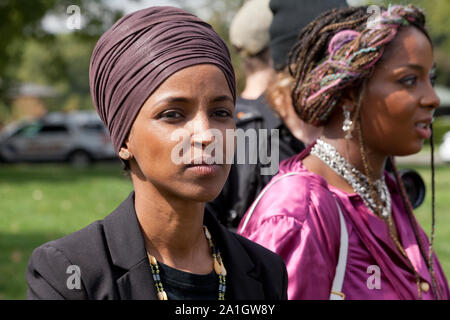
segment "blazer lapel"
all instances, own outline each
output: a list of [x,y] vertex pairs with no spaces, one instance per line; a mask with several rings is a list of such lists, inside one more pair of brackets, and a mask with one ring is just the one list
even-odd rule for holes
[[[143,300],[147,299],[152,300],[157,300],[156,292],[141,230],[136,215],[134,207],[134,193],[133,191],[123,203],[112,213],[104,219],[104,225],[105,235],[113,264],[122,269],[123,273],[116,281],[119,293],[121,299],[126,300],[134,299]],[[252,260],[243,246],[237,239],[238,235],[233,235],[221,225],[209,210],[205,209],[204,221],[211,233],[214,241],[219,249],[227,271],[227,280],[226,299],[233,300],[261,300],[265,299],[263,286],[258,280],[258,273]]]
[[117,279],[117,284],[120,298],[124,300],[134,299],[147,300],[145,299],[153,300],[157,299],[156,292],[145,248],[145,244],[136,215],[134,207],[134,193],[133,191],[123,203],[112,213],[104,219],[104,225],[105,235],[113,264],[123,270],[124,274]]
[[226,300],[261,300],[265,299],[263,286],[259,280],[257,269],[254,263],[242,245],[237,239],[238,235],[234,235],[218,222],[207,205],[205,212],[204,222],[210,231],[213,239],[221,254],[227,273]]
[[117,280],[117,284],[120,296],[122,300],[157,300],[156,292],[149,264],[147,260],[143,260],[127,272],[121,277]]

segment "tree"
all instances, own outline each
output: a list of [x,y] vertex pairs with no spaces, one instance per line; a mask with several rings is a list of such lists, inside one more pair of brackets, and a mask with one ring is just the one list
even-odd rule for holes
[[54,6],[56,0],[42,0],[30,1],[20,0],[14,1],[3,1],[0,6],[0,21],[3,21],[0,25],[0,46],[3,50],[0,50],[0,110],[7,114],[8,110],[6,106],[7,102],[7,93],[14,79],[15,67],[19,64],[22,55],[23,41],[28,37],[42,37],[46,36],[41,27],[40,22],[42,18],[48,10]]
[[[73,46],[75,42],[79,42],[79,47],[89,50],[92,45],[110,24],[122,16],[122,12],[109,8],[103,0],[35,0],[31,1],[21,0],[3,0],[0,4],[0,45],[2,49],[0,53],[0,123],[5,122],[10,112],[9,93],[13,84],[18,82],[32,79],[45,84],[61,81],[63,77],[74,65],[73,56],[70,57],[72,49],[63,48],[68,45]],[[67,12],[67,8],[74,5],[81,8],[84,24],[80,30],[74,30],[69,38],[49,33],[43,29],[41,21],[46,14],[57,13],[69,16]],[[22,64],[24,55],[29,54],[31,49],[31,56],[39,59],[29,62],[27,66],[31,68],[29,72],[25,72]],[[68,85],[72,88],[85,92],[86,88],[78,79]],[[86,58],[79,55],[80,61]],[[43,55],[42,48],[46,48]],[[85,55],[90,55],[90,51]],[[76,73],[81,77],[81,73]],[[25,77],[28,73],[29,77]]]
[[72,33],[55,35],[50,47],[47,42],[42,42],[35,39],[30,39],[24,42],[23,49],[23,56],[22,61],[16,72],[16,80],[19,82],[31,82],[43,85],[52,86],[58,93],[57,97],[47,101],[47,108],[50,110],[73,109],[86,109],[93,108],[92,102],[90,97],[89,78],[89,69],[90,55],[95,45],[97,38],[80,40],[78,36]]

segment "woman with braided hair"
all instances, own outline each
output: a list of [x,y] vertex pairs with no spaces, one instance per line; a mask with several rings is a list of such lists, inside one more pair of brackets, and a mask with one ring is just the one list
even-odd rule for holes
[[[303,29],[290,53],[290,71],[295,80],[292,97],[296,112],[305,122],[323,127],[322,135],[316,142],[299,154],[281,163],[279,173],[263,191],[247,212],[238,229],[239,233],[279,254],[284,258],[288,271],[288,299],[446,299],[450,297],[448,283],[433,249],[434,225],[434,195],[432,199],[432,227],[430,240],[417,222],[395,165],[393,177],[383,170],[388,158],[417,153],[422,147],[425,139],[432,139],[433,112],[440,104],[433,87],[435,69],[431,40],[425,28],[425,17],[421,10],[411,6],[393,6],[382,9],[374,24],[366,7],[335,9],[323,14]],[[434,174],[432,149],[432,170]]]

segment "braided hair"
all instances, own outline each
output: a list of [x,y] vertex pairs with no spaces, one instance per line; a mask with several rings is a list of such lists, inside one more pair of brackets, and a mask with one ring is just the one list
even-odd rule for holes
[[385,46],[393,40],[399,28],[403,25],[412,24],[424,32],[428,39],[430,38],[425,28],[425,17],[422,11],[412,6],[394,6],[387,11],[384,7],[377,27],[367,28],[367,20],[371,17],[367,12],[367,7],[355,7],[334,9],[324,13],[304,28],[298,37],[298,41],[293,47],[289,55],[289,71],[295,79],[295,84],[292,93],[292,99],[296,111],[303,120],[314,125],[322,125],[326,123],[331,113],[339,103],[344,88],[358,88],[362,81],[370,76],[377,61],[382,57]]
[[[395,5],[387,9],[382,7],[378,23],[375,27],[368,27],[368,22],[371,15],[367,6],[335,9],[326,12],[319,16],[302,30],[299,35],[296,43],[289,54],[289,71],[294,79],[294,83],[292,91],[292,101],[296,112],[303,121],[318,126],[326,124],[332,114],[340,105],[340,100],[345,90],[352,90],[359,95],[353,123],[358,122],[360,150],[371,189],[372,198],[379,203],[378,197],[370,178],[370,168],[367,162],[362,133],[359,110],[364,88],[364,83],[371,75],[377,62],[382,58],[385,48],[395,37],[402,26],[413,26],[421,30],[431,43],[431,39],[425,27],[425,16],[421,10],[411,5],[407,6]],[[417,222],[414,217],[412,206],[408,198],[402,181],[392,157],[391,161],[393,166],[395,180],[399,186],[401,196],[422,255],[427,264],[432,280],[433,293],[437,299],[441,294],[441,290],[437,286],[433,266],[433,243],[435,226],[434,211],[434,160],[432,147],[432,223],[431,238],[428,248],[423,243]]]

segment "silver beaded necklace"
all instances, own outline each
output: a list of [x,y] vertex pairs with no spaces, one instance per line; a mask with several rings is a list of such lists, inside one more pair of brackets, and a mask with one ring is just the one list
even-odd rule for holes
[[[371,197],[368,177],[360,172],[343,157],[339,153],[333,146],[320,139],[319,138],[309,153],[316,156],[339,175],[347,181],[354,190],[362,199],[367,207],[374,213],[378,212],[376,201]],[[373,185],[380,199],[382,208],[382,218],[387,219],[391,212],[391,197],[385,181],[385,177],[383,176],[379,179],[374,181]]]

